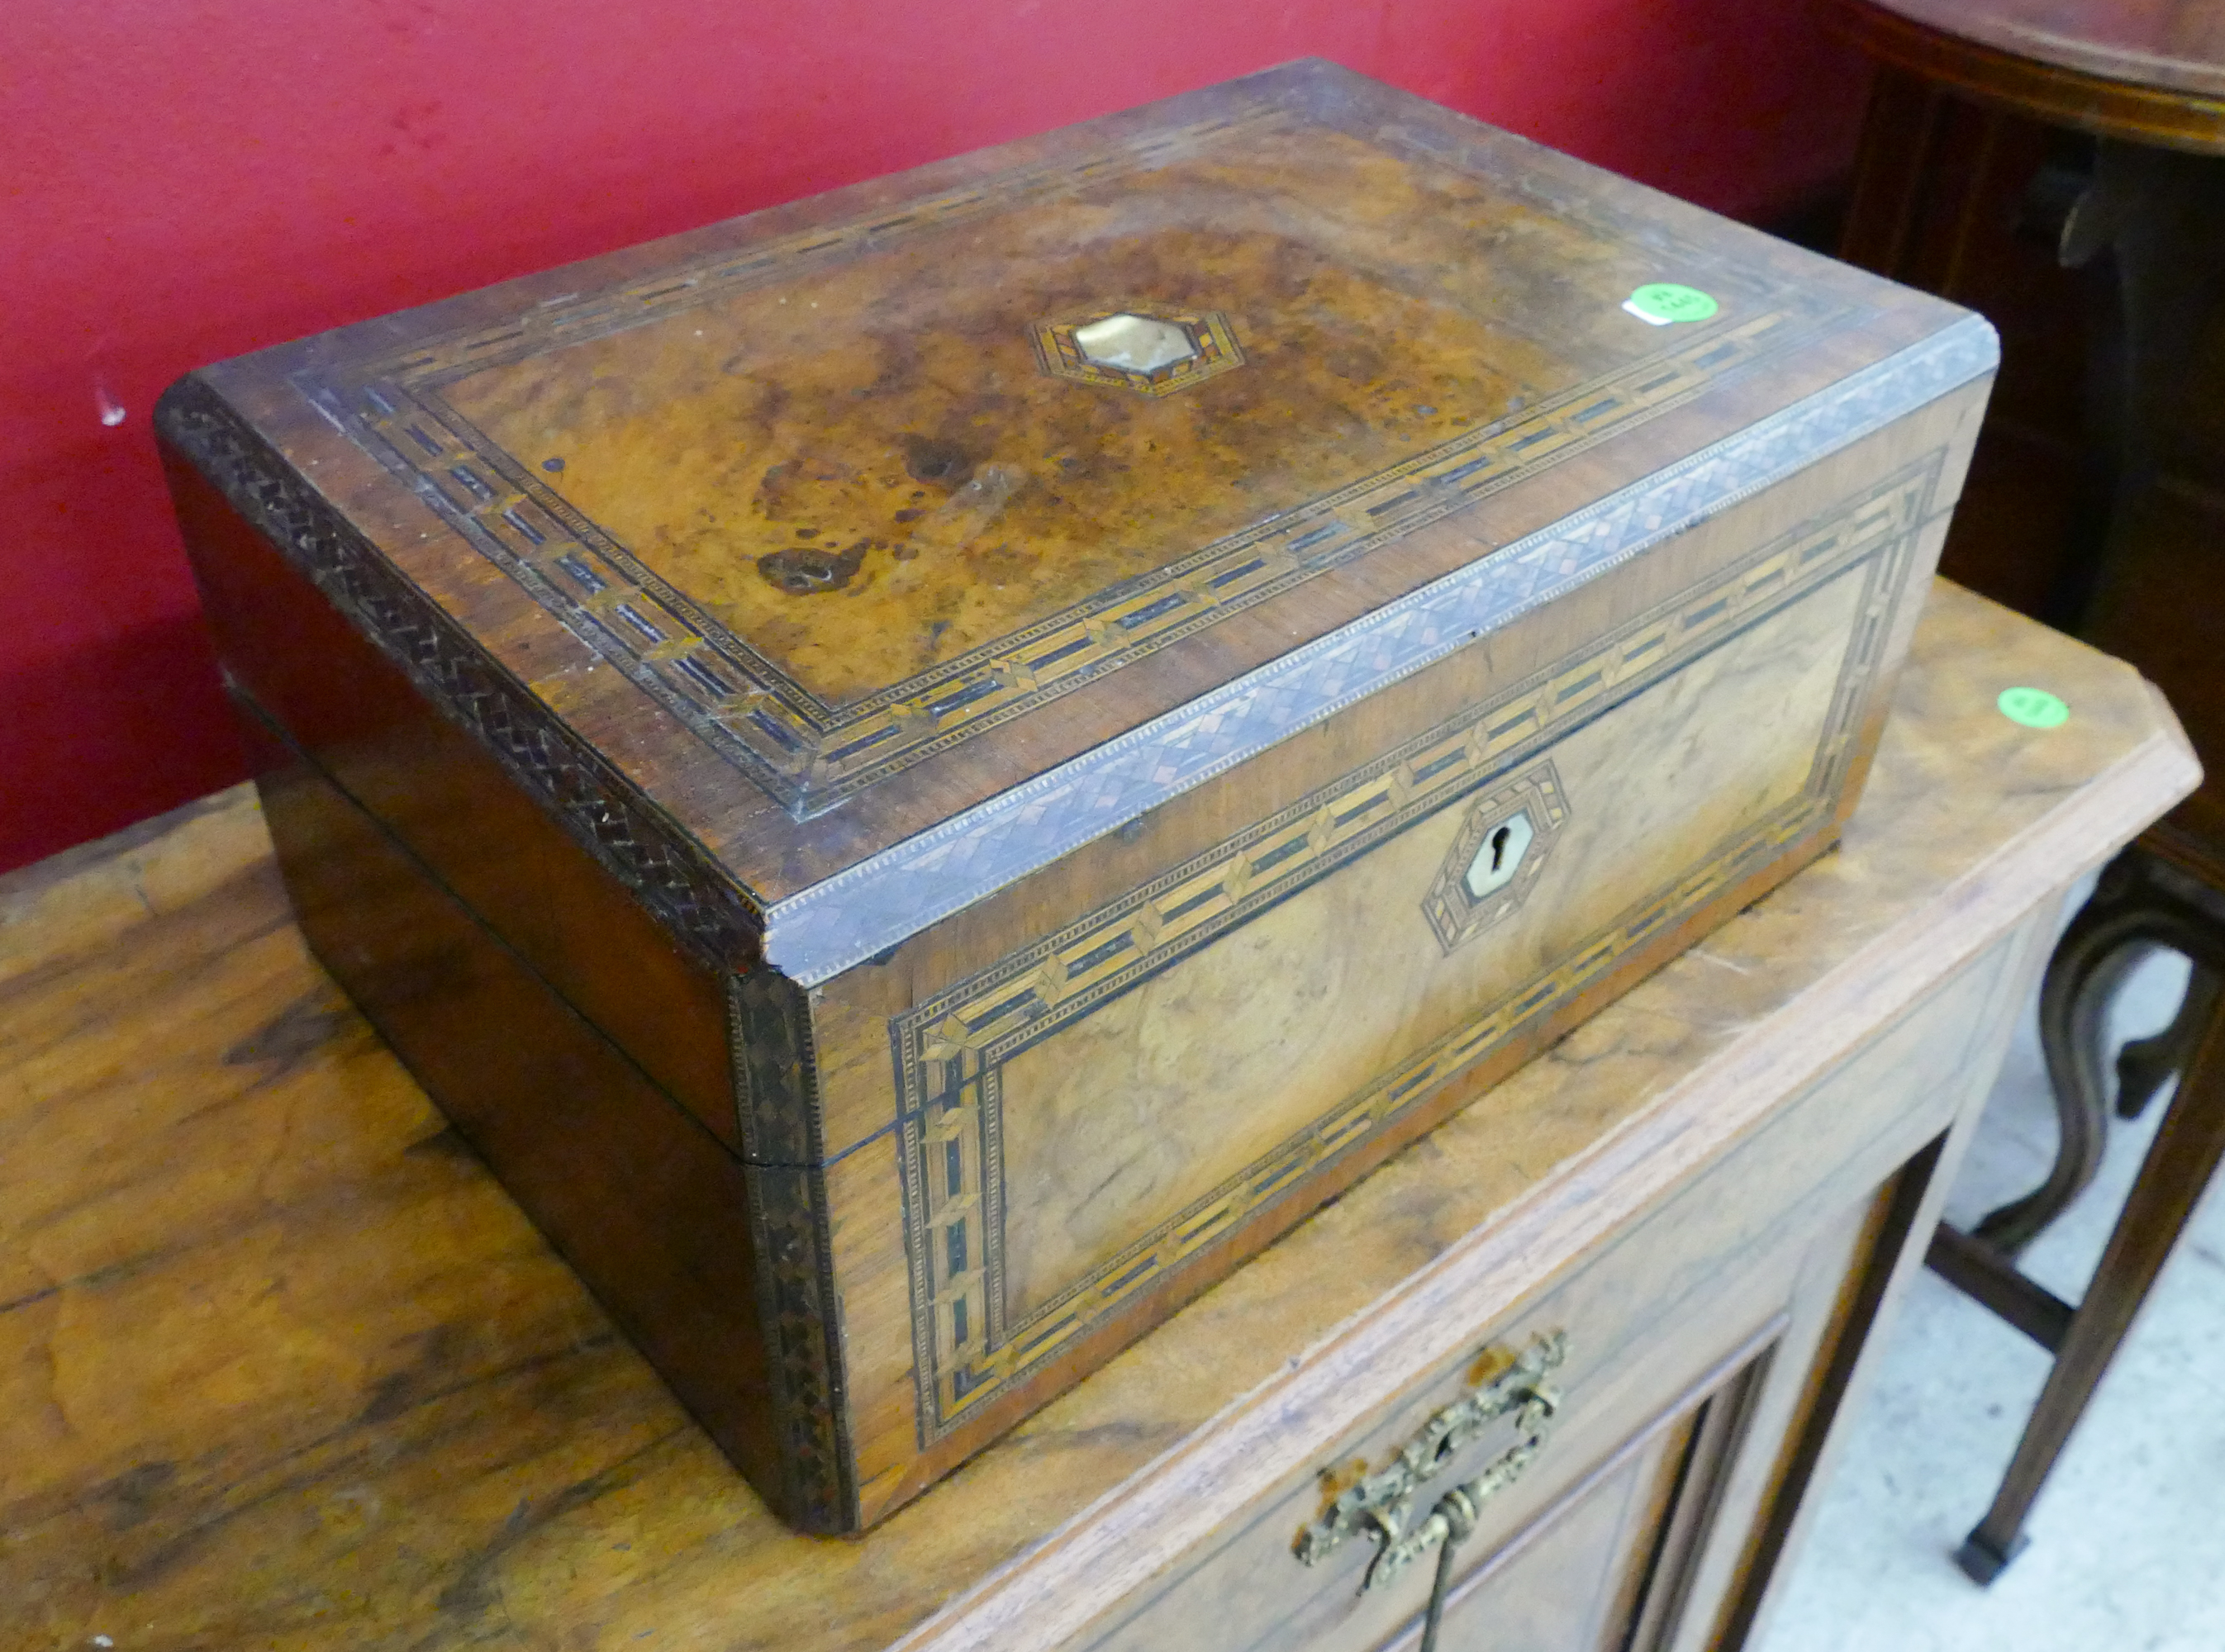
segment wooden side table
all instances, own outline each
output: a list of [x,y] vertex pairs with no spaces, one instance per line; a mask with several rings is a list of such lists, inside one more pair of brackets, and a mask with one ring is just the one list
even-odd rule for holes
[[[1439,1577],[1447,1645],[1736,1647],[1763,1614],[1876,1339],[1913,1269],[2051,935],[2063,889],[2191,787],[2196,769],[2167,709],[2129,668],[1944,585],[1924,617],[1866,796],[1841,847],[1630,994],[864,1539],[808,1539],[781,1528],[726,1465],[307,957],[246,793],[0,883],[0,1591],[18,1644],[175,1651],[236,1647],[931,1649],[1410,1649]],[[1420,1529],[1470,1491],[1464,1540],[1362,1590],[1383,1544],[1366,1525],[1309,1539],[1356,1496]],[[2009,684],[2047,686],[2073,707],[2060,728],[2020,728],[1994,706]],[[1410,1441],[1450,1440],[1414,1459],[1426,1472],[1402,1503],[1380,1479]]]
[[[1968,303],[1994,317],[2003,333],[2004,370],[1943,566],[1951,573],[2139,663],[2172,695],[2215,778],[2111,868],[2057,952],[2042,995],[2042,1030],[2063,1129],[2056,1168],[2042,1186],[1963,1234],[1942,1228],[1933,1267],[2057,1354],[2055,1370],[1995,1503],[1957,1557],[1974,1579],[1988,1583],[2020,1548],[2023,1520],[2215,1164],[2225,1111],[2225,1071],[2212,1073],[2225,943],[2225,427],[2214,415],[2225,357],[2225,4],[2206,0],[2139,6],[2106,0],[1843,0],[1846,27],[1881,63],[1842,250],[1853,261]],[[2185,953],[2194,967],[2187,998],[2171,1028],[2127,1048],[2118,1062],[2119,1111],[2135,1115],[2175,1072],[2181,1089],[2082,1306],[2074,1311],[2016,1271],[2015,1255],[2089,1183],[2101,1160],[2108,1100],[2100,1040],[2109,992],[2139,954],[2158,945]]]

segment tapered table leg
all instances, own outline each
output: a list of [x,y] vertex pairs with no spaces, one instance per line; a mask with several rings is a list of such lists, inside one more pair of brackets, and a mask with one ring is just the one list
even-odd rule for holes
[[1989,1583],[2021,1548],[2027,1513],[2123,1339],[2225,1151],[2225,1017],[2212,1016],[2151,1146],[2096,1272],[2062,1338],[2053,1368],[1991,1509],[1969,1535],[1956,1557],[1964,1572],[1981,1583]]

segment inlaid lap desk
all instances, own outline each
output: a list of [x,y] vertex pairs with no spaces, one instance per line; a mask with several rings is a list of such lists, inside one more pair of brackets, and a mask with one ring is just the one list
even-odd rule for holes
[[[2197,772],[2168,710],[2128,668],[1943,585],[1924,620],[1868,791],[1843,845],[1381,1170],[881,1529],[858,1541],[798,1537],[768,1515],[309,959],[287,912],[251,794],[244,789],[0,883],[0,1645],[118,1647],[736,1648],[1367,1647],[1411,1643],[1431,1565],[1360,1592],[1375,1541],[1361,1532],[1309,1567],[1292,1548],[1339,1492],[1521,1356],[1554,1348],[1552,1435],[1485,1510],[1450,1567],[1445,1643],[1736,1644],[1757,1619],[1892,1301],[1913,1265],[2050,940],[2062,892],[2190,788]],[[2045,687],[2073,708],[2061,728],[2025,730],[1995,710],[2001,688]],[[1506,1452],[1511,1417],[1418,1493],[1410,1516]]]

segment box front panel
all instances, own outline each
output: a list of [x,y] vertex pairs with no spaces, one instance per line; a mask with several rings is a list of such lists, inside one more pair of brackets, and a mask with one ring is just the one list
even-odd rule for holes
[[1936,453],[1763,546],[1531,680],[1455,712],[1438,726],[898,1016],[893,1029],[921,1444],[960,1427],[1282,1194],[1365,1151],[1459,1075],[1607,978],[1693,911],[1828,824],[1940,471]]
[[[1172,1221],[1201,1240],[1246,1203],[1239,1185],[1275,1186],[1395,1098],[1377,1092],[1415,1086],[1414,1053],[1489,1035],[1475,1010],[1565,991],[1556,962],[1601,965],[1654,926],[1637,921],[1665,909],[1656,897],[1702,847],[1737,855],[1765,822],[1796,832],[1812,816],[1821,750],[1865,580],[1854,571],[1772,621],[1752,628],[1496,783],[1445,804],[1345,867],[1076,1016],[1039,1016],[996,1067],[1005,1193],[1003,1293],[1006,1316],[1024,1325]],[[1332,819],[1391,801],[1380,780],[1323,805]],[[1097,934],[1132,960],[1135,913],[1115,911]],[[1736,725],[1720,714],[1732,703],[1751,706],[1753,718]],[[1696,763],[1709,775],[1701,794],[1683,783]]]

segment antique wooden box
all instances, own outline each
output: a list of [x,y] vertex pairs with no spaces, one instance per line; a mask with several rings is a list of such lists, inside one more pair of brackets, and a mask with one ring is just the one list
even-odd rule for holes
[[160,410],[178,505],[295,905],[324,960],[746,1474],[796,1524],[838,1531],[869,1524],[1832,840],[1861,784],[1995,363],[1985,323],[1326,65],[1310,62],[222,364],[174,386]]

